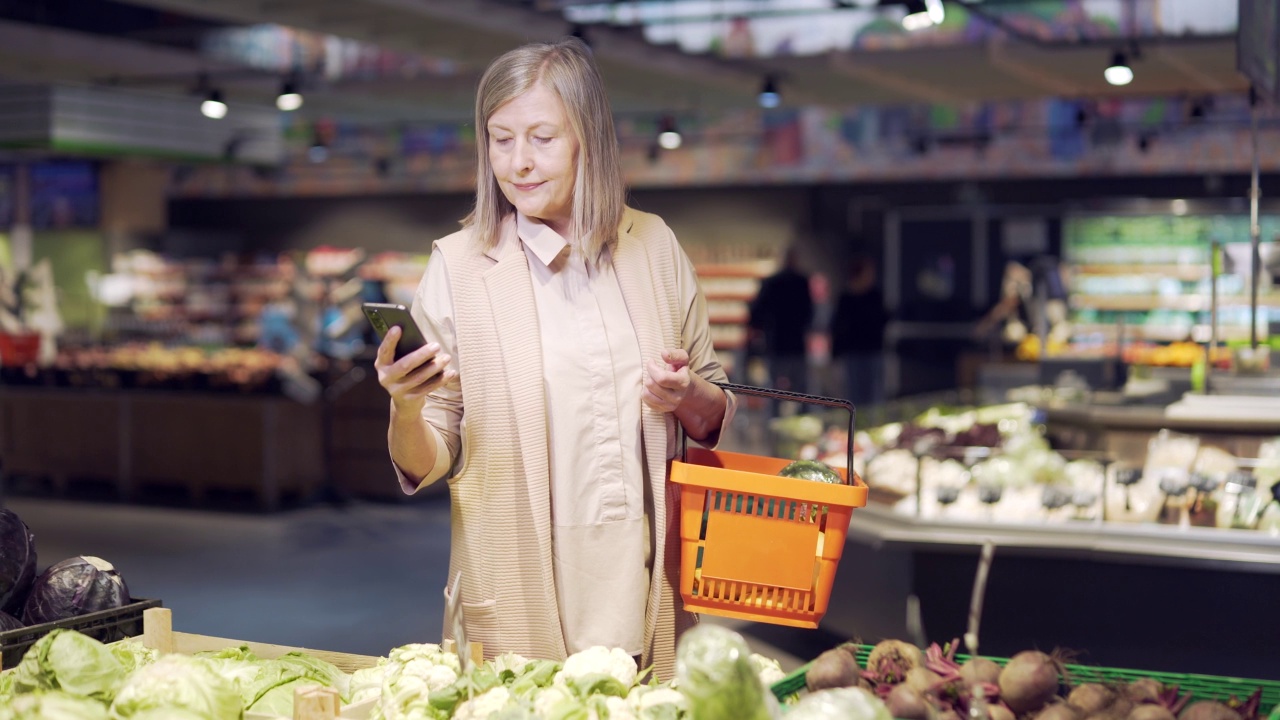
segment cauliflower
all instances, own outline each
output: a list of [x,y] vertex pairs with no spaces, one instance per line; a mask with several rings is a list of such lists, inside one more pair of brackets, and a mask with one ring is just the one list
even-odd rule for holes
[[595,646],[571,655],[564,663],[562,672],[556,678],[556,684],[563,684],[562,679],[580,679],[593,674],[607,674],[618,680],[626,689],[634,685],[638,674],[638,670],[634,658],[623,650],[616,648],[611,649],[600,646]]
[[427,661],[434,665],[443,665],[452,669],[456,673],[461,673],[461,666],[458,656],[453,653],[445,652],[440,645],[431,643],[409,644],[393,649],[389,654],[388,659],[390,663],[407,664],[416,660],[422,660]]
[[504,672],[509,671],[519,675],[531,661],[528,659],[516,653],[505,653],[496,657],[492,662],[493,667],[496,674],[500,675]]
[[453,720],[485,720],[504,709],[512,699],[510,693],[505,687],[500,686],[491,689],[480,695],[464,702],[458,706],[453,716]]
[[775,683],[785,678],[785,674],[782,669],[780,664],[777,660],[766,657],[757,653],[753,653],[750,657],[752,664],[756,671],[762,683],[767,688],[771,686]]
[[641,720],[649,720],[653,718],[682,717],[688,712],[688,702],[684,695],[672,688],[657,686],[636,686],[629,694],[626,701],[635,716]]
[[573,699],[571,692],[566,687],[554,685],[541,690],[535,697],[533,702],[535,714],[539,717],[552,717],[552,711],[561,703]]
[[610,696],[605,698],[606,716],[608,720],[639,720],[639,719],[625,699]]
[[352,674],[350,687],[351,705],[373,698],[381,696],[381,691],[386,668],[386,660],[381,658],[375,667],[360,669]]

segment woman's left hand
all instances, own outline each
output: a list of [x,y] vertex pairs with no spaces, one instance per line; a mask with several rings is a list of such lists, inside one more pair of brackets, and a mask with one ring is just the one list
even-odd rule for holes
[[649,361],[643,385],[642,401],[648,406],[662,412],[674,412],[684,400],[688,393],[691,385],[691,378],[688,365],[690,359],[688,353],[682,349],[668,349],[663,352],[661,361],[655,359]]

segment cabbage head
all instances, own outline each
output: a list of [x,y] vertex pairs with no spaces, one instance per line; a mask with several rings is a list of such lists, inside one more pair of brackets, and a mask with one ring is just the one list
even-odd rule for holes
[[768,700],[772,698],[760,681],[748,647],[741,635],[719,625],[701,624],[681,637],[677,650],[676,683],[680,691],[688,698],[690,715],[699,720],[768,720],[773,717]]
[[72,630],[55,629],[31,646],[13,673],[13,691],[15,695],[50,690],[59,690],[71,695],[93,699],[109,705],[126,677],[126,670],[109,647],[94,639]]
[[242,720],[243,708],[241,695],[235,683],[219,675],[206,660],[176,655],[169,655],[138,671],[120,688],[111,707],[111,720],[134,720],[147,711],[170,711],[175,716],[181,710],[200,720]]
[[126,676],[140,668],[153,663],[158,659],[159,654],[156,650],[147,648],[139,641],[135,639],[128,639],[108,645],[112,653],[123,668]]
[[860,688],[840,688],[822,690],[810,693],[793,706],[786,715],[787,720],[892,720],[892,716],[883,702],[872,694]]
[[47,691],[22,695],[14,698],[9,708],[10,715],[0,715],[7,720],[108,720],[107,706],[95,700],[58,691]]
[[[250,712],[288,717],[292,717],[295,692],[299,687],[319,685],[336,689],[344,702],[349,700],[350,677],[328,662],[303,653],[292,652],[273,660],[259,661],[260,673],[251,686],[254,697],[252,703],[246,703],[246,710]],[[242,692],[247,698],[248,694],[242,686]]]

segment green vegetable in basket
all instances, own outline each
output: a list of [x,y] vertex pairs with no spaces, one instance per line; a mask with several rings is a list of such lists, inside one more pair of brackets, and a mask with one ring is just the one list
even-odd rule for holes
[[760,681],[748,647],[741,635],[721,626],[702,624],[687,633],[680,640],[677,651],[676,682],[679,689],[688,699],[690,715],[699,720],[769,720],[777,716],[777,703]]
[[835,470],[825,463],[814,460],[797,460],[784,467],[778,474],[779,476],[835,484],[842,484],[843,480]]
[[126,669],[107,645],[73,630],[55,629],[30,647],[13,673],[13,690],[15,695],[50,690],[59,690],[75,696],[90,698],[106,704],[110,703],[126,676]]
[[294,697],[297,688],[316,684],[336,689],[344,701],[349,699],[350,677],[328,662],[300,652],[291,652],[277,659],[258,661],[260,671],[252,683],[254,700],[245,707],[250,712],[292,717]]
[[134,720],[149,711],[170,711],[174,714],[183,711],[201,720],[240,720],[244,713],[241,695],[236,684],[215,672],[211,663],[203,659],[170,654],[135,672],[119,690],[111,707],[111,720]]
[[47,691],[15,697],[6,710],[0,710],[0,719],[5,720],[108,720],[108,711],[106,705],[95,700],[59,691]]
[[122,666],[126,676],[140,668],[155,662],[159,656],[157,651],[146,647],[139,641],[135,639],[129,639],[108,645],[112,653]]

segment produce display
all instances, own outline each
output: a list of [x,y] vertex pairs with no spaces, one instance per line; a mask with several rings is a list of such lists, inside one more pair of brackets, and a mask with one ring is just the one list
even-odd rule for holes
[[278,353],[257,348],[173,346],[153,342],[149,343],[127,343],[111,347],[63,347],[49,368],[14,368],[6,371],[4,381],[11,384],[45,385],[75,387],[128,388],[183,388],[261,391],[274,389],[277,372],[288,365],[289,360]]
[[[873,490],[873,500],[890,504],[900,513],[919,518],[1018,523],[1093,521],[1152,523],[1250,529],[1280,534],[1280,439],[1262,443],[1257,459],[1243,462],[1219,447],[1200,442],[1198,438],[1163,431],[1151,438],[1144,464],[1135,467],[1095,454],[1080,458],[1052,448],[1032,405],[1020,402],[976,408],[935,407],[903,423],[894,423],[859,432],[855,437],[855,470]],[[800,415],[775,421],[774,428],[802,461],[816,460],[838,467],[846,464],[847,430],[835,425],[827,427],[817,415]]]
[[1119,672],[1126,680],[1108,679],[1108,670],[1068,664],[1060,653],[1047,654],[1037,650],[1022,651],[1004,662],[976,656],[961,660],[956,656],[957,641],[942,647],[935,643],[925,650],[899,640],[885,640],[869,650],[849,643],[828,651],[778,685],[789,687],[803,675],[803,687],[830,692],[829,688],[865,687],[884,700],[890,715],[901,720],[955,720],[962,717],[997,720],[1259,720],[1270,709],[1272,720],[1280,716],[1280,706],[1264,707],[1264,691],[1271,697],[1270,705],[1280,696],[1280,684],[1232,680],[1207,695],[1203,679],[1194,692],[1128,671]]
[[131,639],[108,646],[70,630],[53,631],[30,649],[17,668],[0,676],[0,720],[43,718],[131,720],[146,718],[233,720],[246,716],[290,717],[296,688],[315,684],[336,689],[344,703],[362,708],[371,720],[774,720],[784,716],[816,720],[892,720],[884,703],[867,689],[848,688],[816,691],[781,704],[769,688],[785,676],[776,661],[751,653],[741,635],[720,626],[703,625],[687,633],[680,642],[675,679],[659,683],[623,650],[594,647],[572,655],[562,663],[504,654],[463,672],[458,656],[434,644],[412,644],[396,648],[374,666],[348,675],[323,660],[295,651],[273,660],[258,659],[245,646],[187,655],[159,655]]
[[86,614],[126,606],[131,602],[127,584],[112,564],[97,557],[81,556],[66,559],[52,565],[37,575],[37,559],[34,535],[16,513],[0,508],[0,632],[18,629],[27,626],[60,621]]

